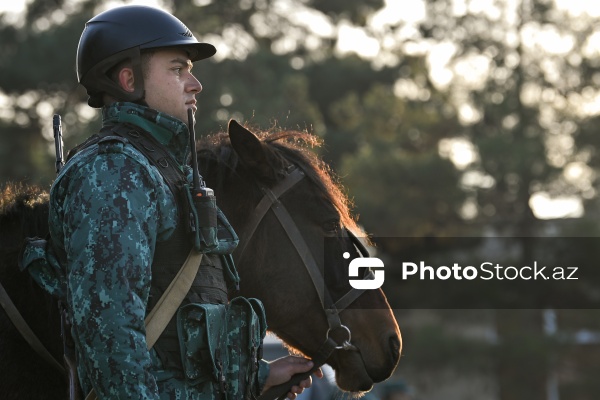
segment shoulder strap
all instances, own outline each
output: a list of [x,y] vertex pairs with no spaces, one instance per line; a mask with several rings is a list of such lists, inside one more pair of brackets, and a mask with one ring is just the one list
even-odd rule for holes
[[98,134],[93,135],[84,142],[70,150],[67,157],[67,161],[79,152],[90,146],[97,144],[108,137],[113,136],[117,136],[124,139],[146,157],[152,165],[156,166],[173,194],[176,198],[178,207],[180,206],[180,201],[181,189],[187,181],[186,177],[179,164],[171,155],[162,144],[149,133],[139,127],[129,123],[120,123],[113,126],[103,127]]
[[155,306],[147,316],[145,320],[147,345],[149,349],[153,346],[175,313],[189,291],[196,276],[204,253],[198,252],[192,247],[186,260],[178,273],[160,298]]
[[101,130],[98,137],[103,138],[108,136],[115,135],[125,138],[128,142],[146,157],[152,165],[156,166],[174,195],[179,196],[181,188],[187,181],[184,173],[178,163],[161,143],[150,134],[142,129],[132,124],[126,123],[121,123],[112,127]]

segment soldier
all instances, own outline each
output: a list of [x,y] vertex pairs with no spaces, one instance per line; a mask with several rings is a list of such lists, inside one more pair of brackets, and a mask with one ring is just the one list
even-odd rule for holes
[[[145,316],[184,261],[191,246],[185,227],[187,215],[182,212],[181,197],[171,189],[154,165],[127,140],[116,136],[107,136],[83,147],[65,165],[51,189],[50,210],[51,252],[59,260],[65,281],[51,289],[63,293],[71,320],[79,377],[84,394],[94,389],[99,399],[213,399],[213,384],[192,384],[186,377],[182,364],[176,324],[171,323],[152,350],[147,349],[144,324]],[[90,107],[102,108],[103,130],[126,123],[150,134],[168,153],[185,175],[192,175],[186,160],[189,153],[189,128],[186,124],[188,109],[197,110],[196,96],[203,88],[191,71],[194,62],[211,57],[217,51],[212,45],[198,42],[186,26],[171,14],[155,8],[139,6],[122,6],[104,12],[89,20],[82,34],[77,51],[77,72],[79,81],[87,90]],[[268,363],[261,360],[258,375],[259,393],[269,387],[288,381],[293,374],[309,371],[313,363],[304,358],[288,356]],[[227,303],[227,288],[222,284],[208,294],[192,287],[185,302]],[[202,264],[218,274],[216,281],[223,283],[221,256],[206,253]],[[288,396],[292,400],[312,383],[310,377],[292,388]]]

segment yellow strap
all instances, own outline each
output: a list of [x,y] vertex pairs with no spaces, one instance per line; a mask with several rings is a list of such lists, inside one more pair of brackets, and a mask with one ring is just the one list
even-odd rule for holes
[[146,331],[146,338],[148,349],[152,347],[158,339],[177,310],[185,297],[189,291],[196,276],[203,256],[203,254],[192,248],[186,260],[176,276],[172,281],[155,306],[145,319]]
[[[147,348],[151,349],[158,339],[177,310],[185,297],[189,291],[198,271],[203,255],[192,248],[186,260],[176,276],[162,295],[153,309],[145,319]],[[85,400],[98,400],[94,389],[87,395]]]

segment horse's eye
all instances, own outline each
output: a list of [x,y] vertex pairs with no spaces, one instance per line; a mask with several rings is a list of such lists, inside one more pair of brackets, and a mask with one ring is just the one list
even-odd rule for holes
[[326,234],[336,234],[339,230],[339,222],[336,220],[331,220],[324,223],[323,228]]

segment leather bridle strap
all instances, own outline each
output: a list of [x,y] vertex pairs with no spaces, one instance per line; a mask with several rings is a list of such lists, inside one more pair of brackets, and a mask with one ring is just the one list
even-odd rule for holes
[[[341,311],[349,307],[366,289],[353,289],[348,292],[343,296],[335,303],[334,308]],[[344,230],[351,240],[356,249],[361,257],[369,257],[369,253],[364,245],[349,229]],[[374,279],[374,273],[369,269],[367,274],[362,279]]]
[[280,202],[273,204],[271,208],[278,219],[303,262],[312,280],[321,302],[322,306],[326,313],[330,331],[342,326],[339,313],[346,308],[364,292],[364,290],[352,289],[338,301],[334,303],[330,294],[325,284],[324,278],[312,253],[302,234],[293,220],[290,214]]
[[246,240],[240,240],[240,246],[238,246],[234,253],[239,263],[242,259],[248,244],[258,226],[272,205],[279,202],[279,198],[297,183],[305,177],[304,172],[298,168],[295,168],[285,179],[281,181],[272,189],[263,189],[264,196],[255,208],[252,214],[247,226],[240,236]]
[[0,305],[4,308],[9,318],[22,336],[37,353],[47,362],[63,374],[66,373],[64,368],[49,352],[41,342],[23,318],[10,298],[0,282]]

